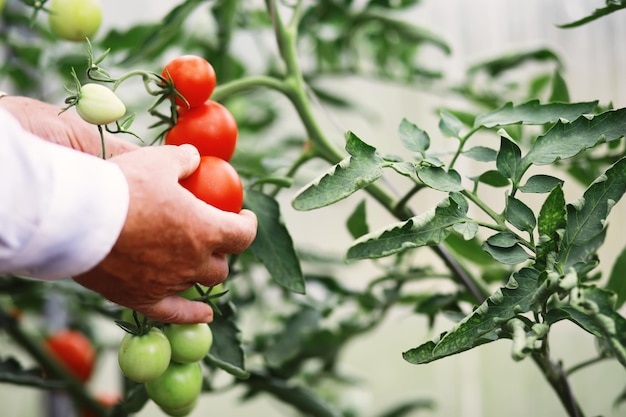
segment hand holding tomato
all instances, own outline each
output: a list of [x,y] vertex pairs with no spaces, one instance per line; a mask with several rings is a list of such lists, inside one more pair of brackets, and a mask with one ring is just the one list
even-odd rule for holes
[[82,285],[100,293],[112,301],[135,310],[154,320],[176,323],[199,323],[212,321],[212,311],[207,304],[184,299],[175,295],[196,283],[212,286],[224,280],[229,272],[226,254],[243,252],[252,242],[256,233],[256,216],[247,210],[237,213],[225,212],[204,203],[180,186],[179,181],[192,173],[198,166],[200,158],[192,146],[186,145],[181,147],[171,146],[146,147],[114,157],[110,161],[118,165],[126,177],[129,185],[130,204],[126,222],[116,244],[106,258],[93,269],[74,278]]

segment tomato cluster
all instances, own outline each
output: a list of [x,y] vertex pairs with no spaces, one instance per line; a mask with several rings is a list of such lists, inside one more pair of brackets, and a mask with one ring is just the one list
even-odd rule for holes
[[186,416],[194,409],[201,392],[203,379],[200,361],[209,353],[213,340],[212,332],[208,324],[200,323],[198,324],[167,324],[163,328],[153,327],[143,333],[127,333],[122,340],[118,352],[118,363],[121,371],[128,379],[140,383],[144,383],[149,397],[169,416]]
[[191,55],[184,55],[173,59],[164,66],[161,76],[172,88],[168,90],[177,107],[177,116],[175,125],[166,133],[165,144],[170,145],[192,144],[197,148],[201,156],[201,161],[197,170],[188,177],[182,180],[181,184],[200,199],[211,205],[224,211],[239,212],[243,204],[243,186],[239,175],[229,162],[233,155],[236,147],[238,132],[236,120],[226,107],[210,98],[216,86],[216,76],[212,65],[202,57]]

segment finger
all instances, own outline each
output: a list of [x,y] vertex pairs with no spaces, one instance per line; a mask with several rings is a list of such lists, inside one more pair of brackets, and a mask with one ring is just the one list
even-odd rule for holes
[[239,213],[235,213],[221,212],[222,217],[219,222],[222,239],[216,249],[217,251],[232,254],[239,254],[249,247],[256,237],[258,224],[256,215],[252,212],[248,210],[243,210]]
[[152,305],[145,307],[137,311],[154,320],[165,323],[187,324],[208,323],[213,320],[213,311],[209,305],[203,302],[191,301],[181,297],[175,296],[169,296]]
[[200,163],[200,156],[197,148],[189,144],[184,144],[179,146],[168,145],[164,145],[157,148],[167,152],[167,155],[174,164],[178,178],[180,179],[186,178],[194,172]]

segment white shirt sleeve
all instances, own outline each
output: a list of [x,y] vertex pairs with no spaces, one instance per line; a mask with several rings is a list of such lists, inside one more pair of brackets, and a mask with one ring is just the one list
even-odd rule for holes
[[126,219],[129,202],[128,184],[121,170],[113,163],[41,139],[24,130],[18,122],[6,111],[0,108],[0,275],[11,274],[45,280],[55,280],[69,277],[87,271],[96,265],[108,254],[118,238]]

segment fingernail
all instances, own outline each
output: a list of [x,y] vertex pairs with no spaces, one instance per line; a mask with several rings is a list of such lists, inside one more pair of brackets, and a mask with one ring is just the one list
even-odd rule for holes
[[179,146],[187,152],[192,155],[197,156],[199,155],[199,152],[196,147],[190,144],[183,144]]

